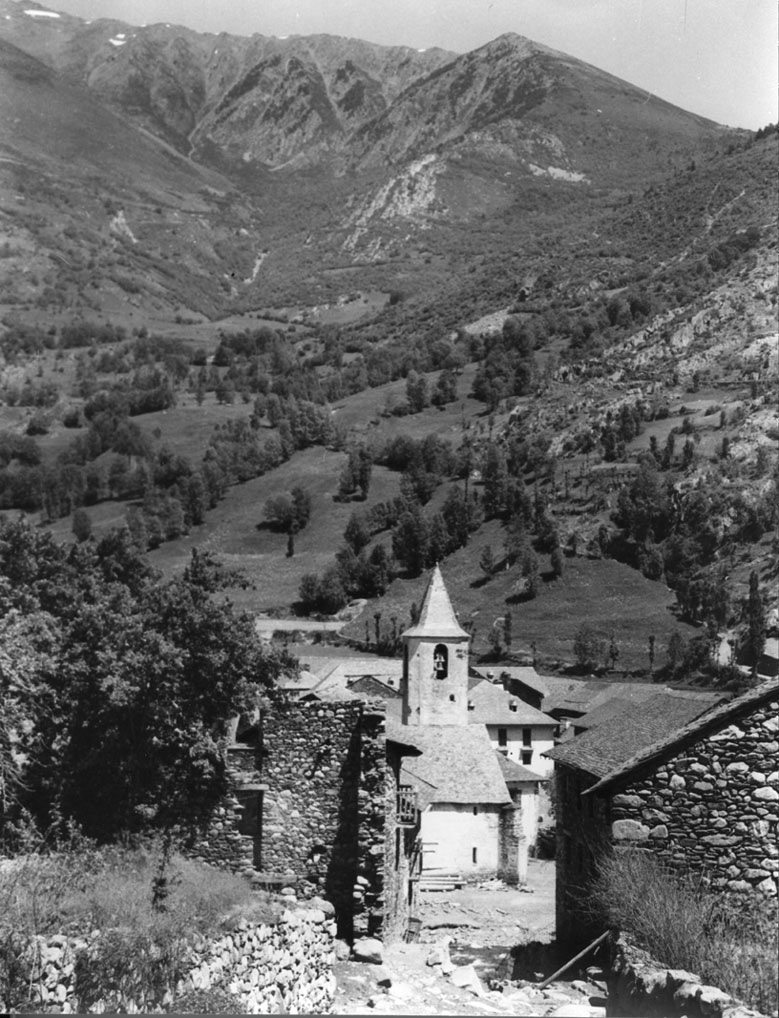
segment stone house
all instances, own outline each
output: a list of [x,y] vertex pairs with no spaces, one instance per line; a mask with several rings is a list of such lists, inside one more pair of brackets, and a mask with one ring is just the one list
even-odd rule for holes
[[408,789],[401,788],[401,770],[404,757],[419,751],[401,740],[386,737],[384,703],[369,704],[358,699],[332,702],[295,700],[264,710],[252,724],[233,724],[227,750],[229,791],[207,830],[190,845],[190,853],[204,861],[249,875],[255,884],[275,888],[292,887],[299,898],[324,897],[334,905],[339,936],[349,939],[372,934],[392,940],[403,936],[416,907],[416,893],[421,860],[418,807]]
[[591,932],[583,905],[587,883],[599,854],[632,847],[652,852],[672,866],[701,872],[713,887],[726,892],[776,896],[779,879],[779,773],[776,754],[779,749],[779,682],[771,680],[730,701],[713,707],[701,699],[667,692],[647,701],[638,712],[631,707],[563,744],[549,754],[555,762],[558,810],[556,908],[558,941],[581,942]]

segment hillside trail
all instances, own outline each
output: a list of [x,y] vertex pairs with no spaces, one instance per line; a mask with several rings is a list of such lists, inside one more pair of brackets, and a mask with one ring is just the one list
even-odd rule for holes
[[[598,986],[583,983],[559,982],[542,991],[507,984],[513,975],[512,947],[533,942],[551,943],[554,936],[554,862],[530,860],[527,888],[518,890],[494,881],[446,892],[421,892],[418,913],[423,925],[417,942],[396,944],[385,947],[382,965],[362,964],[354,961],[336,962],[337,988],[333,1013],[341,1015],[375,1014],[390,1015],[536,1015],[571,1014],[595,1016],[606,1014],[602,1006],[592,1005],[602,991]],[[503,989],[490,989],[500,983]]]

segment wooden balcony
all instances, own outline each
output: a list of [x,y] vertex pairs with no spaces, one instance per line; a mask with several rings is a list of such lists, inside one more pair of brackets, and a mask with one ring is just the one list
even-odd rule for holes
[[418,820],[418,815],[417,794],[415,789],[407,785],[399,785],[396,800],[396,821],[399,826],[412,828],[417,826]]

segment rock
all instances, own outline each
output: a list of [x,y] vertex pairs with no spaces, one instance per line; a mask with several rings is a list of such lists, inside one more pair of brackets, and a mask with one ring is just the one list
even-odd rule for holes
[[634,820],[629,820],[617,820],[612,823],[612,834],[615,840],[620,841],[643,841],[648,837],[649,829],[646,825]]
[[779,800],[779,792],[774,788],[770,786],[763,786],[756,789],[751,793],[753,798],[765,801],[775,801]]
[[383,960],[383,946],[381,942],[374,938],[363,938],[354,942],[352,952],[355,960],[372,964],[381,964]]
[[466,989],[478,996],[484,995],[484,990],[478,975],[473,965],[456,966],[450,974],[451,981],[454,985],[460,988]]
[[345,941],[336,938],[334,947],[336,961],[345,961],[349,959],[351,955],[351,949]]
[[326,916],[330,917],[335,914],[335,909],[331,902],[319,896],[314,896],[308,903],[310,908],[316,909],[320,909]]
[[375,979],[378,985],[382,987],[388,987],[392,986],[393,982],[391,975],[384,965],[378,965],[373,973]]

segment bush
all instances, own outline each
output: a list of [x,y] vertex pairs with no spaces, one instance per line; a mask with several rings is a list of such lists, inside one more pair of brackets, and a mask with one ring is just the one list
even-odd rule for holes
[[627,850],[602,858],[590,890],[593,910],[600,921],[629,935],[663,965],[689,971],[766,1014],[776,1013],[779,995],[776,959],[779,954],[779,932],[776,903],[756,898],[745,908],[743,899],[711,891],[700,875],[670,871],[656,856],[640,850]]

